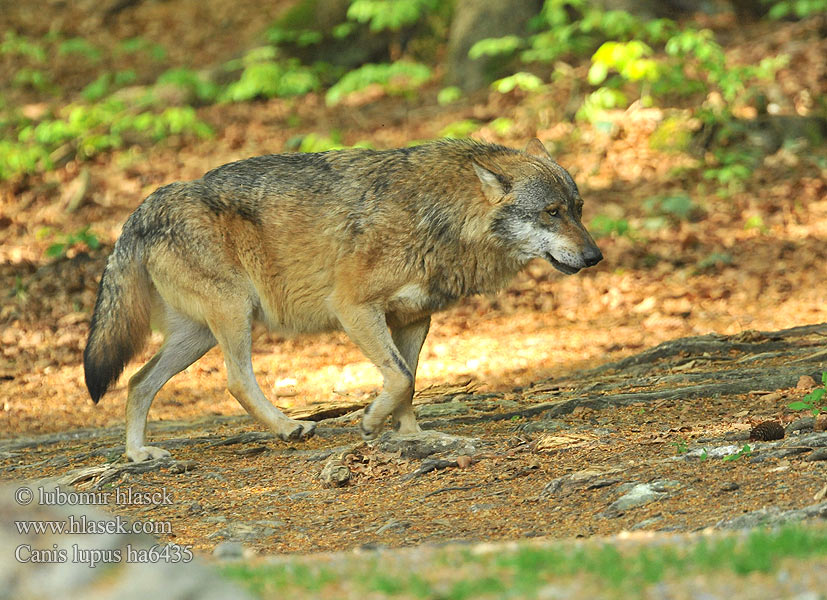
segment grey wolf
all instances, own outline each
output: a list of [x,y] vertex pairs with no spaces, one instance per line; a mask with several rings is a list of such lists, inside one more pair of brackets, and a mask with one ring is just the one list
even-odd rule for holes
[[196,181],[171,183],[156,190],[128,218],[103,271],[84,356],[85,382],[96,403],[142,347],[153,323],[166,336],[160,350],[129,380],[126,413],[126,456],[135,462],[169,455],[168,451],[145,444],[146,419],[152,401],[163,385],[218,343],[225,359],[228,389],[247,412],[285,441],[313,435],[315,423],[290,419],[269,402],[255,380],[251,359],[251,324],[258,320],[277,331],[304,333],[343,330],[383,374],[382,390],[365,411],[359,427],[366,440],[377,436],[389,416],[399,433],[419,432],[412,405],[417,361],[433,315],[471,294],[498,292],[530,259],[543,258],[566,275],[600,262],[602,253],[580,221],[583,201],[570,174],[552,160],[542,143],[534,138],[523,151],[474,141],[445,140],[407,148],[382,151],[354,149],[321,153],[259,156],[220,166]]

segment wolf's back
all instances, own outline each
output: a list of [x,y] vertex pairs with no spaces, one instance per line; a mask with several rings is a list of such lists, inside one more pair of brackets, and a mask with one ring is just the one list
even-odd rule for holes
[[101,279],[90,327],[89,337],[84,353],[85,382],[93,401],[97,403],[109,387],[121,374],[127,362],[141,350],[150,330],[150,320],[152,285],[142,259],[142,241],[135,238],[134,231],[129,230],[128,223],[108,260]]

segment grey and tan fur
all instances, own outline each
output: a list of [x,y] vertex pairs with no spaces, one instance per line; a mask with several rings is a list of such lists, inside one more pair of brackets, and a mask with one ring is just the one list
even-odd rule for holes
[[285,441],[312,436],[316,424],[288,418],[268,401],[255,380],[251,359],[251,325],[255,319],[278,331],[304,333],[344,330],[381,372],[384,383],[380,394],[366,410],[360,426],[365,439],[376,437],[389,415],[399,432],[419,432],[411,403],[419,353],[429,328],[430,316],[467,295],[499,291],[531,259],[544,258],[566,274],[599,263],[603,256],[581,223],[582,200],[570,175],[552,159],[536,138],[522,151],[471,141],[444,141],[391,151],[350,150],[322,153],[261,156],[224,165],[191,182],[168,184],[151,194],[128,219],[103,272],[84,358],[86,385],[96,403],[141,348],[154,322],[166,335],[161,349],[129,380],[126,425],[126,454],[134,462],[167,455],[165,450],[145,445],[146,417],[156,393],[171,378],[218,344],[224,353],[229,391],[251,415]]

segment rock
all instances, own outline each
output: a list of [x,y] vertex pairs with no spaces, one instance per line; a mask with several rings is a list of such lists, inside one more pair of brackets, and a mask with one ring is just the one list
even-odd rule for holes
[[458,461],[454,459],[426,458],[416,470],[403,478],[406,481],[419,477],[430,472],[458,466]]
[[620,482],[621,478],[613,476],[617,471],[604,472],[593,470],[583,470],[577,472],[562,476],[555,479],[546,484],[540,494],[540,498],[565,497],[576,491],[584,489],[594,489],[616,484]]
[[188,472],[193,470],[197,467],[197,463],[192,460],[185,460],[183,461],[176,461],[169,469],[169,473],[174,474],[180,474]]
[[683,486],[680,482],[668,480],[660,480],[647,483],[634,485],[633,487],[609,506],[604,514],[607,516],[617,515],[630,509],[639,507],[664,498],[668,496],[670,491],[677,490]]
[[388,531],[403,531],[409,527],[410,527],[411,523],[407,521],[398,521],[392,518],[390,520],[376,530],[376,534],[380,535]]
[[715,527],[721,529],[749,529],[760,526],[776,526],[791,522],[795,522],[810,518],[827,518],[827,501],[801,509],[787,510],[776,507],[763,508],[731,519],[725,519],[718,522]]
[[725,483],[721,486],[720,491],[725,492],[729,492],[738,490],[740,487],[739,483],[733,482],[729,482]]
[[470,411],[466,403],[452,401],[439,404],[427,404],[416,407],[415,412],[418,419],[423,419],[466,414]]
[[648,530],[653,528],[652,526],[663,520],[662,515],[658,515],[639,522],[631,527],[630,530],[634,531],[641,530]]
[[241,559],[244,555],[244,547],[240,542],[234,541],[223,541],[216,545],[212,553],[214,557],[226,560]]
[[550,418],[541,420],[528,422],[521,424],[516,428],[520,431],[523,431],[527,433],[544,432],[552,432],[571,428],[571,425],[562,420]]
[[727,445],[710,448],[696,448],[674,458],[674,460],[684,460],[688,461],[695,460],[701,460],[718,459],[737,454],[742,450],[743,446],[737,445]]
[[755,464],[764,462],[770,459],[782,459],[790,456],[794,456],[808,451],[808,449],[804,447],[799,447],[783,448],[783,447],[768,451],[761,451],[758,455],[751,457],[749,462]]
[[818,448],[827,447],[827,432],[819,432],[807,435],[806,435],[790,441],[790,445],[799,446],[805,446],[813,448]]
[[312,496],[314,492],[308,491],[304,491],[302,492],[297,492],[288,495],[288,499],[292,501],[300,501]]
[[213,523],[226,523],[228,519],[225,516],[221,515],[218,515],[214,516],[209,516],[202,519],[206,522]]
[[816,380],[815,382],[814,378],[808,375],[802,375],[799,379],[796,385],[796,390],[808,392],[817,387]]
[[277,528],[283,526],[283,523],[276,521],[257,521],[253,523],[237,522],[229,522],[227,526],[206,536],[210,540],[222,538],[232,541],[252,541],[271,536],[275,534]]
[[496,398],[498,399],[486,400],[476,400],[468,403],[473,410],[483,412],[493,412],[502,410],[509,411],[520,409],[520,403],[513,400],[509,400],[504,398]]
[[351,472],[348,466],[344,464],[340,455],[337,455],[330,458],[323,467],[319,477],[325,487],[341,487],[347,484],[350,480],[351,476]]
[[385,433],[379,439],[372,443],[376,445],[379,450],[390,453],[399,452],[402,458],[422,459],[437,453],[448,452],[470,455],[475,454],[480,443],[479,439],[452,435],[430,430],[410,434],[399,434],[392,432]]
[[[736,431],[731,431],[724,434],[723,441],[750,441],[751,430],[738,430]],[[702,438],[696,441],[699,443],[706,443],[714,441],[720,441],[720,439],[712,438]]]
[[827,460],[827,448],[819,448],[813,452],[804,459],[807,461],[822,461]]
[[812,417],[804,417],[794,421],[786,426],[785,430],[787,435],[789,435],[794,432],[812,431],[814,428],[815,419]]

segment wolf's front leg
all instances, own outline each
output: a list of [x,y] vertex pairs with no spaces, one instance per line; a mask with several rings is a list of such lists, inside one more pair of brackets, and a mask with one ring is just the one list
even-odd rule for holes
[[347,334],[380,371],[383,377],[383,388],[377,398],[365,409],[360,428],[362,436],[366,441],[377,437],[389,416],[406,403],[410,403],[414,389],[414,375],[400,351],[396,346],[387,325],[385,315],[379,307],[372,305],[357,305],[333,302],[333,309]]
[[[430,325],[430,315],[421,320],[404,326],[391,326],[391,332],[394,343],[403,356],[415,380],[419,356]],[[400,433],[417,433],[421,430],[416,420],[412,404],[412,395],[395,408],[392,414],[392,423],[395,430]]]

